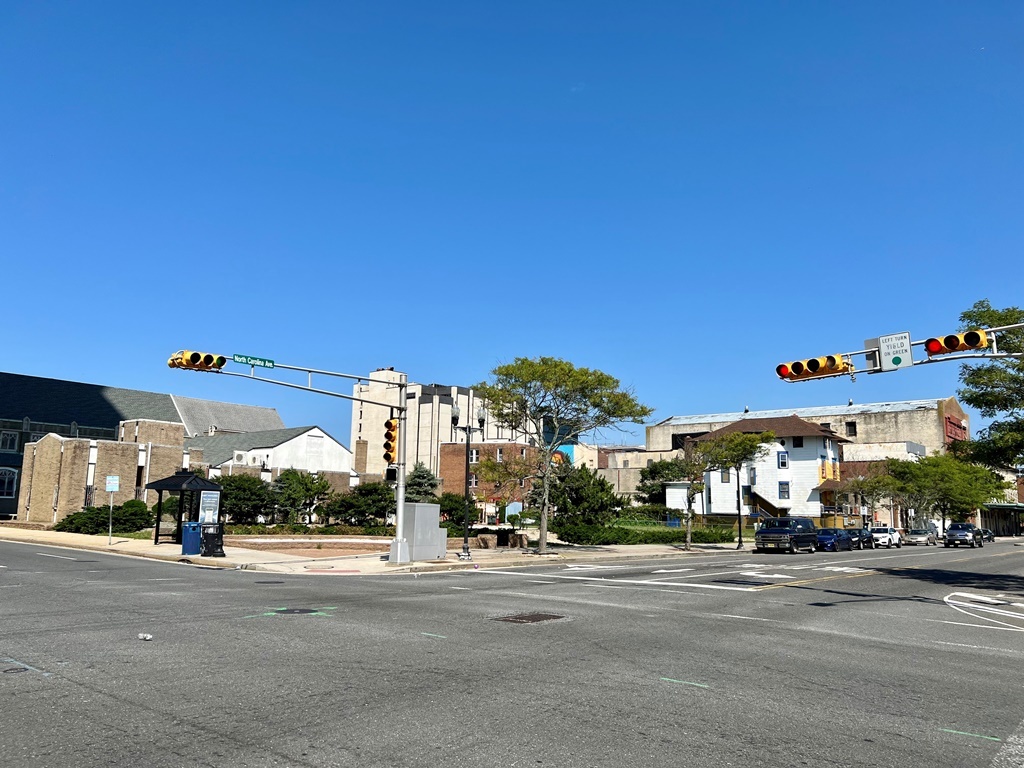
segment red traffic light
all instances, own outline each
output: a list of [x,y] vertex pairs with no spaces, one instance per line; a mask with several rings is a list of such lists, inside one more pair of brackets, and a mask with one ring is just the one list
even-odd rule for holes
[[783,363],[776,367],[776,372],[780,379],[791,381],[813,378],[819,378],[846,374],[853,372],[853,367],[841,354],[837,354]]
[[776,371],[778,376],[784,379],[789,377],[790,373],[790,369],[788,364],[784,363],[777,366]]
[[924,344],[926,352],[930,355],[945,354],[961,351],[983,349],[989,346],[988,336],[984,330],[974,330],[959,334],[951,334],[941,337],[935,337],[927,339]]

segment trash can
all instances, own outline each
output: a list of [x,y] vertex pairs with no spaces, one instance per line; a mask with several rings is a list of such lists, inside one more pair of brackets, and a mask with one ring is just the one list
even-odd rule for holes
[[182,555],[199,555],[201,546],[200,541],[201,537],[200,530],[200,524],[197,522],[184,522],[182,525]]
[[225,553],[223,549],[223,534],[221,524],[203,524],[201,535],[201,555],[205,557],[225,557]]

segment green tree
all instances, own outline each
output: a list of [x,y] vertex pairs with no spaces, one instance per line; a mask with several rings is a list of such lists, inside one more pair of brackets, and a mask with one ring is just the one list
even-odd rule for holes
[[736,431],[719,434],[713,434],[704,441],[709,444],[705,455],[709,470],[734,469],[737,482],[736,497],[736,507],[738,531],[738,540],[737,549],[741,549],[743,545],[742,533],[741,472],[744,465],[765,456],[769,449],[769,444],[775,442],[774,432],[750,433]]
[[407,502],[432,503],[437,503],[436,491],[439,484],[438,478],[421,462],[416,462],[413,469],[406,477],[405,498]]
[[[523,497],[523,491],[527,486],[529,481],[539,476],[541,469],[537,454],[529,450],[527,456],[512,456],[499,462],[493,457],[483,458],[477,466],[476,473],[481,482],[492,483],[494,488],[494,494],[500,498],[502,507],[506,507],[519,496]],[[518,527],[521,516],[513,515],[515,521],[510,520],[514,528]]]
[[245,474],[220,476],[217,481],[222,486],[221,511],[231,523],[251,524],[256,522],[259,515],[269,513],[273,508],[273,499],[269,485],[258,477]]
[[355,486],[347,493],[336,495],[327,506],[327,513],[329,517],[345,524],[364,526],[386,525],[389,519],[396,515],[396,502],[393,489],[386,483],[379,482],[375,483],[365,483]]
[[[885,498],[894,498],[901,487],[895,476],[888,471],[884,463],[879,462],[875,465],[870,465],[867,471],[862,474],[846,478],[841,481],[838,493],[845,493],[852,497],[853,503],[860,507],[859,501],[868,507],[868,515],[873,523],[876,506]],[[905,486],[909,490],[913,487],[915,494],[920,487],[916,484]],[[924,508],[914,505],[915,510]],[[905,462],[911,465],[915,462]]]
[[[1024,358],[996,358],[980,363],[968,363],[961,366],[960,379],[963,386],[957,393],[965,404],[977,409],[985,419],[992,419],[991,423],[979,432],[976,439],[955,443],[952,448],[955,455],[993,468],[1024,466]],[[1024,323],[1024,310],[1017,307],[995,310],[987,299],[977,302],[960,316],[962,330],[989,328]],[[1024,328],[997,332],[998,352],[1024,354]]]
[[656,461],[640,470],[636,493],[637,500],[645,504],[657,504],[664,505],[666,501],[665,482],[682,481],[691,479],[690,469],[682,456],[676,456],[672,458]]
[[621,498],[615,493],[612,484],[598,475],[597,470],[592,470],[585,466],[576,467],[568,463],[560,468],[550,489],[550,501],[556,512],[556,518],[559,525],[604,525],[612,521],[617,516],[623,505]]
[[573,443],[583,435],[629,422],[641,423],[652,413],[652,409],[638,402],[630,390],[621,388],[619,380],[601,371],[576,367],[567,361],[550,357],[517,358],[511,363],[497,366],[491,373],[492,381],[479,383],[475,389],[486,402],[496,422],[506,428],[542,437],[538,448],[540,481],[543,488],[538,551],[544,553],[547,547],[547,530],[550,511],[550,489],[553,470],[552,457],[561,446]]
[[913,508],[916,516],[928,512],[939,513],[944,531],[947,520],[962,521],[970,517],[983,505],[1000,497],[1011,486],[997,474],[985,467],[965,462],[949,454],[937,454],[917,461],[889,460],[888,465],[889,473],[897,480],[893,495],[905,508]]
[[272,487],[273,497],[279,512],[284,514],[288,522],[300,522],[302,517],[310,515],[321,505],[330,500],[332,493],[330,485],[326,478],[290,468],[282,471]]

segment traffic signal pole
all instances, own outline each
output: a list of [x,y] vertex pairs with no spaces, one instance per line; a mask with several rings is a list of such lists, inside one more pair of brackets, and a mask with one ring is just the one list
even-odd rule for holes
[[[395,497],[396,501],[396,536],[392,543],[389,562],[396,564],[410,562],[409,545],[405,538],[406,444],[407,408],[405,404],[408,381],[407,374],[401,373],[397,382],[350,374],[289,365],[258,359],[257,363],[250,364],[250,374],[245,374],[222,370],[219,366],[232,361],[232,357],[207,355],[203,358],[202,353],[178,352],[168,360],[169,367],[208,372],[222,375],[239,377],[352,401],[388,407],[398,414],[399,428]],[[398,405],[361,398],[311,386],[313,374],[348,379],[356,382],[379,383],[398,387]],[[266,369],[283,369],[307,373],[307,384],[303,385],[257,376],[255,372],[257,366]],[[233,356],[235,362],[240,362],[241,356]],[[189,355],[200,355],[194,361]]]

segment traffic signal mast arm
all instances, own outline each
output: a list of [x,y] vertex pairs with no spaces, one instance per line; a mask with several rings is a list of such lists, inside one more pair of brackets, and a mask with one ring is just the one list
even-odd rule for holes
[[[852,379],[855,370],[850,358],[863,354],[868,361],[867,373],[879,373],[904,367],[955,360],[980,359],[1024,358],[1024,353],[1003,353],[998,351],[997,338],[999,332],[1024,328],[1024,323],[990,328],[969,330],[964,332],[933,337],[919,341],[909,341],[909,334],[895,334],[889,337],[881,337],[882,341],[903,337],[907,359],[903,360],[889,351],[887,361],[883,357],[882,345],[876,340],[869,340],[868,344],[874,342],[878,346],[868,346],[862,350],[782,363],[776,367],[776,374],[783,380],[792,382],[850,374]],[[929,357],[922,360],[913,360],[908,348],[922,346]]]
[[[398,417],[389,419],[388,423],[395,423],[394,435],[396,442],[391,449],[384,448],[394,460],[388,462],[397,466],[395,494],[396,498],[396,534],[391,553],[392,562],[408,562],[408,544],[405,538],[405,462],[407,405],[406,407],[407,376],[401,373],[397,382],[356,375],[281,364],[268,361],[266,368],[300,371],[307,374],[307,386],[258,376],[254,373],[258,363],[250,363],[250,375],[221,370],[228,361],[241,362],[242,356],[226,356],[182,350],[172,355],[168,362],[168,367],[213,372],[223,375],[240,377],[343,399],[388,407]],[[371,400],[313,387],[311,378],[315,374],[343,378],[359,382],[380,383],[398,387],[398,405]],[[257,358],[246,358],[250,360],[262,360]]]

